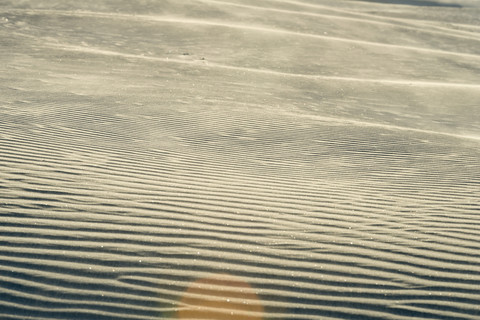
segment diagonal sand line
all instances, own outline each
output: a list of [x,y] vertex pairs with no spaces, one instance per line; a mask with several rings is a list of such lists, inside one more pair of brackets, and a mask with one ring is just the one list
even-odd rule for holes
[[[465,134],[458,134],[438,131],[421,129],[387,124],[377,123],[365,121],[348,119],[344,118],[340,118],[324,116],[301,114],[294,114],[299,117],[304,117],[313,119],[317,119],[321,121],[341,123],[341,124],[368,127],[383,128],[381,129],[396,130],[414,132],[436,135],[441,135],[456,138],[473,140],[480,141],[480,136],[471,135]],[[285,114],[291,114],[288,112]]]
[[[87,53],[101,55],[114,56],[124,58],[137,59],[170,63],[188,64],[208,68],[218,68],[246,72],[250,72],[287,77],[297,77],[310,79],[333,80],[355,82],[366,82],[375,83],[383,85],[399,85],[408,86],[457,88],[466,89],[472,89],[476,90],[480,89],[480,85],[472,84],[465,84],[438,82],[398,80],[368,79],[355,78],[308,75],[284,73],[275,71],[231,66],[212,63],[198,63],[203,61],[188,61],[176,59],[152,57],[106,50],[94,48],[60,44],[50,44],[51,46],[62,50]],[[340,118],[310,115],[301,115],[301,116],[313,118],[324,121],[346,124],[352,124],[358,126],[376,127],[393,130],[400,130],[447,136],[452,137],[480,141],[480,136],[456,134],[452,133],[412,128],[386,124],[382,124],[363,121]]]
[[[404,19],[390,17],[388,18],[382,16],[370,15],[363,13],[357,13],[351,12],[361,17],[355,17],[313,12],[308,12],[300,11],[257,6],[253,5],[241,4],[218,0],[198,0],[207,3],[211,3],[226,6],[231,6],[261,11],[267,11],[295,15],[315,17],[324,18],[334,20],[342,20],[359,22],[367,24],[381,25],[404,29],[408,30],[419,31],[426,33],[444,35],[448,32],[448,35],[453,37],[477,41],[480,41],[480,36],[474,32],[463,31],[439,26],[428,23],[422,23],[419,21]],[[369,18],[359,18],[365,16]],[[425,29],[425,27],[429,27],[431,29]],[[372,18],[379,19],[377,20],[372,20]],[[402,24],[395,23],[393,22],[399,22]]]
[[462,83],[439,82],[429,81],[414,81],[401,79],[399,80],[377,79],[332,76],[320,75],[315,75],[288,73],[265,69],[259,69],[226,65],[210,62],[202,61],[188,61],[179,59],[165,58],[124,53],[90,47],[85,47],[73,45],[56,43],[49,43],[50,46],[59,49],[69,51],[75,51],[96,54],[153,61],[165,62],[196,65],[208,68],[218,68],[245,72],[249,72],[287,77],[294,77],[307,79],[334,80],[350,82],[374,83],[374,84],[428,87],[458,88],[459,89],[472,89],[476,90],[480,89],[480,84]]
[[404,50],[420,52],[424,52],[433,54],[462,57],[480,60],[480,55],[467,53],[456,52],[434,49],[382,43],[369,41],[359,40],[300,32],[257,26],[234,23],[227,23],[216,21],[208,21],[196,19],[172,17],[166,17],[143,15],[134,15],[117,13],[113,14],[109,13],[102,13],[87,11],[77,11],[73,12],[56,10],[30,10],[22,12],[39,13],[46,13],[66,16],[89,17],[98,17],[114,19],[120,19],[144,21],[171,23],[191,24],[198,25],[222,27],[236,29],[257,31],[273,33],[318,39],[329,41],[334,41],[374,47],[391,48],[398,50]]
[[[366,19],[355,18],[368,23],[369,19],[375,19],[375,22],[382,23],[382,22],[390,24],[394,21],[407,24],[413,26],[433,28],[449,32],[453,35],[452,33],[458,34],[471,35],[466,38],[478,40],[478,36],[475,38],[469,37],[474,34],[467,32],[445,28],[439,25],[434,25],[435,21],[423,21],[414,19],[402,18],[386,16],[381,16],[364,12],[353,11],[345,9],[339,8],[335,8],[328,6],[292,0],[282,0],[282,3],[287,3],[298,6],[303,7],[315,9],[325,10],[342,14],[359,17],[363,17]],[[269,1],[279,3],[279,1],[275,0],[271,0]],[[203,0],[206,1],[218,1],[216,0]],[[413,27],[407,27],[409,28],[416,29]],[[430,31],[434,32],[433,30]]]

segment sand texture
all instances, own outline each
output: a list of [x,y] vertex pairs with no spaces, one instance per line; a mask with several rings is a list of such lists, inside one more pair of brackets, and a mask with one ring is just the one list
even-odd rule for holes
[[477,0],[397,1],[301,0],[0,0],[0,319],[132,319],[317,320],[324,319],[480,319],[480,4]]

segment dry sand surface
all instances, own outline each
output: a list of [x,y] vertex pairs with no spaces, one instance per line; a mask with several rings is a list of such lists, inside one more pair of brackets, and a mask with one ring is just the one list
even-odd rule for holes
[[0,319],[303,319],[480,319],[480,2],[476,0],[399,1],[307,0],[0,0]]

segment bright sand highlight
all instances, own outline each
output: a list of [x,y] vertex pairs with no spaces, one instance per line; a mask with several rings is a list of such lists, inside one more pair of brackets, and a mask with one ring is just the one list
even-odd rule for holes
[[263,313],[263,307],[254,289],[245,281],[237,277],[226,274],[215,274],[209,277],[202,278],[192,283],[186,291],[183,296],[180,303],[180,309],[177,314],[178,319],[197,319],[248,320],[258,320],[262,319]]

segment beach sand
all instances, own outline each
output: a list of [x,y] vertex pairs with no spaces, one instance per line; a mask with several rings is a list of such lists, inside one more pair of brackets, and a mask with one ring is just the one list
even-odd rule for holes
[[480,319],[480,8],[477,1],[394,1],[268,0],[61,1],[0,0],[0,319]]

